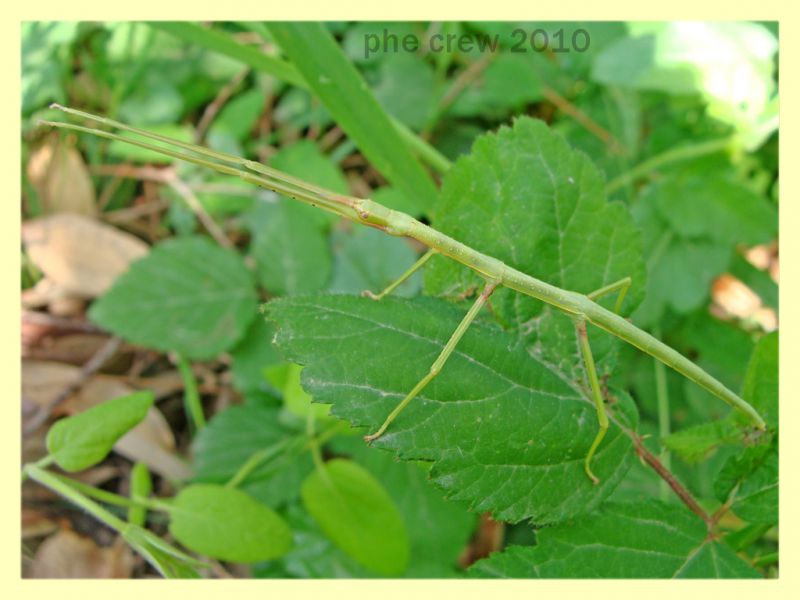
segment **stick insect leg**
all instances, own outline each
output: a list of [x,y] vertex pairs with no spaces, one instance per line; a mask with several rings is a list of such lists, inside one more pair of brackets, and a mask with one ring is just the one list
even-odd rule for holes
[[577,316],[575,323],[578,340],[587,376],[590,385],[599,423],[599,430],[585,458],[584,467],[586,473],[596,486],[600,480],[591,471],[591,461],[607,431],[609,424],[594,361],[589,342],[585,319]]
[[393,282],[377,295],[369,290],[364,290],[362,293],[363,296],[368,297],[374,300],[379,300],[392,292],[426,263],[432,256],[438,252],[436,249],[431,248],[426,252],[407,270],[396,280]]
[[430,368],[429,373],[418,382],[414,387],[388,416],[376,433],[363,437],[368,442],[372,442],[383,434],[391,423],[400,413],[426,386],[441,370],[458,343],[490,296],[499,283],[495,281],[489,281],[481,293],[453,333],[440,354]]
[[615,307],[614,312],[618,314],[619,312],[626,294],[632,282],[631,277],[626,277],[622,279],[605,286],[588,294],[587,297],[592,300],[598,299],[608,294],[619,291],[619,295]]

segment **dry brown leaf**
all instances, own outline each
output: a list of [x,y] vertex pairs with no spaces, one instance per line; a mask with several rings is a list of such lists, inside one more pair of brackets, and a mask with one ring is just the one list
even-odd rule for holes
[[30,157],[27,168],[28,177],[38,193],[44,213],[75,213],[90,216],[96,215],[95,193],[89,171],[79,152],[59,136],[54,136],[46,143],[35,150]]
[[69,530],[61,530],[44,541],[39,547],[28,571],[28,576],[32,578],[88,578],[92,579],[105,578],[130,578],[135,562],[133,554],[125,542],[119,539],[110,547],[100,547],[92,539],[81,536]]
[[45,536],[50,534],[57,530],[58,526],[56,522],[41,511],[29,508],[23,506],[21,513],[22,521],[21,526],[22,538],[26,539]]
[[91,359],[108,341],[108,335],[89,333],[72,333],[60,335],[53,335],[54,330],[23,322],[23,338],[22,353],[23,357],[43,361],[54,361],[81,366]]
[[147,253],[149,247],[137,238],[114,227],[81,215],[62,213],[27,221],[22,225],[22,238],[30,258],[42,271],[48,280],[65,296],[92,298],[103,294],[113,283],[116,278],[127,270],[130,264]]

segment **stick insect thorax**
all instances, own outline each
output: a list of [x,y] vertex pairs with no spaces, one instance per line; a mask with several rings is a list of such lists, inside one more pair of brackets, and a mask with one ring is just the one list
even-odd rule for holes
[[239,177],[248,182],[328,211],[358,223],[379,229],[390,235],[411,238],[475,271],[486,279],[551,305],[575,318],[584,319],[650,355],[694,382],[745,415],[760,430],[766,429],[765,422],[753,407],[701,368],[667,345],[622,317],[591,300],[587,295],[554,286],[524,273],[495,258],[482,253],[402,212],[391,209],[372,200],[343,195],[318,187],[257,162],[155,134],[113,120],[57,105],[52,106],[64,112],[198,154],[203,158],[97,129],[59,122],[42,122],[55,127],[69,129],[131,144],[212,169],[218,172]]

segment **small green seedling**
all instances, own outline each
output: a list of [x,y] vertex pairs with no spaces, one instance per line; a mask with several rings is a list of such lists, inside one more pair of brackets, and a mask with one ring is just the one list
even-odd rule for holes
[[[322,209],[358,223],[372,227],[394,236],[409,237],[427,246],[429,250],[396,282],[377,295],[367,294],[377,300],[387,295],[437,253],[463,264],[486,280],[485,286],[429,370],[386,418],[378,430],[365,438],[369,443],[381,436],[400,413],[442,369],[458,343],[497,287],[504,286],[547,303],[570,316],[574,323],[578,344],[600,428],[584,459],[584,471],[596,485],[600,482],[591,469],[592,459],[610,424],[589,341],[587,323],[591,323],[652,356],[744,414],[757,429],[766,430],[765,422],[752,406],[696,364],[618,314],[625,294],[631,284],[628,277],[587,294],[560,288],[537,279],[442,233],[406,214],[386,207],[372,200],[338,194],[311,184],[251,160],[161,136],[108,119],[73,109],[52,105],[69,114],[191,152],[192,154],[162,147],[144,141],[74,124],[50,122],[46,124],[123,142],[212,169],[220,173],[237,176],[243,180]],[[615,311],[607,310],[595,301],[611,293],[619,293]]]

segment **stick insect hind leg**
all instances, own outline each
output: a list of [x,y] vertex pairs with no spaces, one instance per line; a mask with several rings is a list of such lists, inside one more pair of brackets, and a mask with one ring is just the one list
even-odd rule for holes
[[388,416],[379,429],[373,434],[363,437],[368,442],[372,442],[383,434],[393,421],[402,411],[427,385],[441,370],[462,337],[497,286],[499,282],[491,279],[486,285],[465,316],[455,330],[439,355],[430,368],[428,374],[423,377]]

